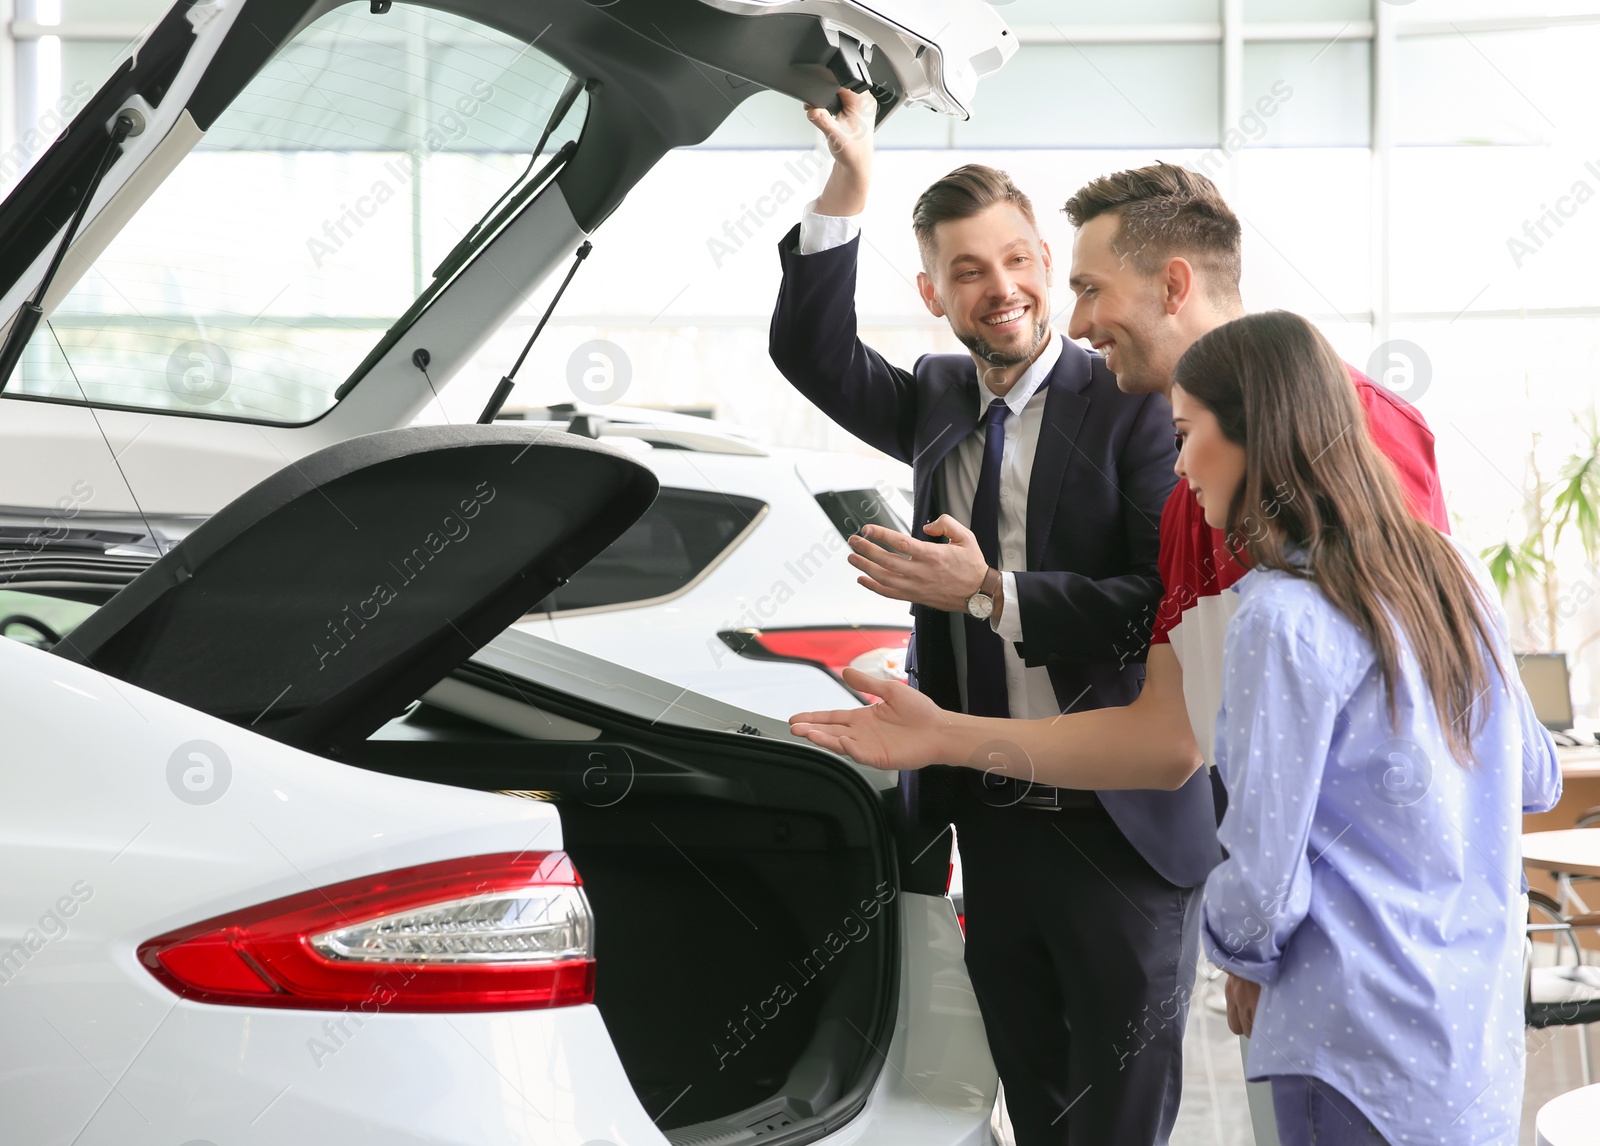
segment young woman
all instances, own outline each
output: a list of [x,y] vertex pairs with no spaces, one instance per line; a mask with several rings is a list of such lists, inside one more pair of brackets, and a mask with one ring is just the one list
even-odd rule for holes
[[[1515,1143],[1523,1081],[1521,813],[1553,807],[1561,788],[1555,750],[1518,681],[1500,610],[1478,562],[1407,511],[1398,481],[1367,433],[1343,363],[1314,327],[1295,315],[1277,312],[1236,319],[1197,340],[1178,364],[1172,403],[1181,449],[1177,467],[1248,572],[1235,586],[1239,605],[1228,626],[1215,756],[1230,802],[1219,833],[1228,857],[1207,880],[1203,919],[1209,958],[1238,978],[1230,996],[1230,1021],[1251,1039],[1247,1077],[1271,1079],[1282,1143]],[[879,768],[967,762],[978,745],[998,738],[1023,747],[1027,774],[1045,783],[1074,784],[1050,759],[1047,722],[990,722],[943,712],[906,687],[866,681],[885,701],[870,709],[796,716],[795,732]],[[1109,786],[1096,777],[1092,787],[1167,785],[1173,778],[1128,777]],[[997,758],[992,767],[1016,772],[1016,761]]]

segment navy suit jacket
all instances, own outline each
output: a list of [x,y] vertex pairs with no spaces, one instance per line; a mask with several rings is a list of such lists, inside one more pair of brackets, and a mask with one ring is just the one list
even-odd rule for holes
[[[1024,638],[1016,647],[1027,666],[1047,668],[1062,712],[1129,704],[1142,687],[1150,626],[1162,593],[1158,563],[1160,514],[1174,483],[1175,448],[1170,408],[1163,396],[1122,394],[1102,358],[1066,340],[1051,376],[1027,498],[1026,569],[1014,570]],[[977,372],[969,355],[934,354],[921,357],[910,372],[890,364],[858,338],[855,305],[858,240],[817,254],[799,256],[797,227],[780,242],[783,280],[770,331],[770,357],[798,390],[851,434],[914,467],[914,537],[945,509],[941,462],[979,423]],[[1130,842],[1161,875],[1179,886],[1196,886],[1220,859],[1211,784],[1203,768],[1177,791],[1103,791],[1098,797]],[[946,709],[961,708],[949,613],[913,604],[912,683]]]

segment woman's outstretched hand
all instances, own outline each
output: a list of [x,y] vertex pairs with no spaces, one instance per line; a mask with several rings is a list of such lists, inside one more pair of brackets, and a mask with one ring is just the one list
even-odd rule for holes
[[886,770],[907,770],[951,761],[952,755],[949,737],[952,715],[905,683],[882,680],[848,667],[843,673],[845,682],[857,691],[882,697],[881,702],[862,708],[799,713],[790,718],[791,732],[827,749],[844,754],[863,765]]

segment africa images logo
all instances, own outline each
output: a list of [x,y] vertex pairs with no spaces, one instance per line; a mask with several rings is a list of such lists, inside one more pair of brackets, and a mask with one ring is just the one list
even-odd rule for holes
[[358,638],[361,632],[380,617],[384,608],[396,601],[404,590],[424,574],[433,561],[453,546],[458,547],[472,534],[469,523],[495,498],[497,491],[488,481],[480,481],[470,497],[460,500],[458,509],[445,514],[438,528],[429,530],[423,538],[397,561],[386,562],[396,577],[375,582],[370,594],[352,606],[347,603],[338,615],[328,621],[323,636],[312,640],[312,653],[320,671],[327,667],[329,658],[336,657]]

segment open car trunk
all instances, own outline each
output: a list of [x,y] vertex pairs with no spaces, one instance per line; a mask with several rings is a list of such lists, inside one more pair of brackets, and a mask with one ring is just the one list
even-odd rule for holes
[[579,436],[508,426],[416,427],[360,437],[309,455],[253,488],[193,530],[55,645],[54,653],[326,758],[406,778],[557,802],[566,849],[583,880],[596,919],[596,1002],[641,1104],[676,1143],[803,1142],[839,1127],[862,1108],[883,1060],[897,998],[899,873],[886,808],[849,765],[805,745],[743,730],[688,727],[612,706],[541,681],[537,654],[513,674],[473,655],[631,525],[655,497],[655,477],[633,459]]
[[391,774],[557,802],[565,846],[584,882],[596,919],[596,1002],[643,1107],[675,1143],[730,1143],[786,1132],[797,1140],[823,1133],[857,1113],[876,1077],[896,993],[898,914],[896,881],[879,806],[867,785],[812,751],[760,737],[686,730],[608,713],[471,664],[349,756],[353,764]]

